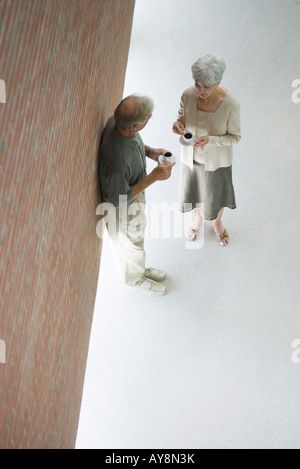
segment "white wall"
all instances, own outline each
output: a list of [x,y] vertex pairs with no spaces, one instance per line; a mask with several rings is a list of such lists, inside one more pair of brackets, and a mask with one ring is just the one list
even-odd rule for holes
[[137,0],[124,96],[137,91],[151,96],[155,102],[154,116],[142,133],[144,142],[154,147],[166,147],[176,154],[178,162],[169,181],[154,184],[147,191],[148,206],[155,202],[176,203],[180,164],[178,138],[171,129],[176,116],[182,91],[193,84],[190,66],[199,57],[208,53],[224,56],[228,66],[222,85],[232,91],[240,100],[242,115],[242,140],[234,149],[233,175],[238,209],[224,212],[224,223],[230,234],[231,244],[225,248],[219,247],[210,223],[205,223],[205,240],[202,249],[188,252],[184,239],[146,239],[146,253],[150,264],[166,270],[168,295],[154,299],[135,294],[120,286],[107,239],[104,243],[94,321],[77,444],[85,448],[300,448],[299,396],[300,366],[292,360],[292,342],[300,338],[299,295],[300,264],[299,181],[300,177],[299,132],[300,105],[292,102],[292,81],[300,76],[300,52],[299,43],[300,1],[286,0]]

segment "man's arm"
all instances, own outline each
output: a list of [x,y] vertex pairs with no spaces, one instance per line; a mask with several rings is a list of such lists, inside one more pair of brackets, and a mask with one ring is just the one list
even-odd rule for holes
[[166,150],[167,149],[161,148],[159,148],[155,149],[150,147],[146,145],[145,146],[145,155],[151,159],[157,162],[158,162],[158,157],[163,154]]
[[171,175],[172,167],[177,163],[168,163],[166,164],[158,164],[158,166],[154,168],[152,172],[150,173],[143,179],[133,186],[131,186],[132,200],[134,199],[148,187],[157,181],[167,180]]
[[151,152],[152,148],[150,146],[144,145],[145,151],[145,156],[150,157]]

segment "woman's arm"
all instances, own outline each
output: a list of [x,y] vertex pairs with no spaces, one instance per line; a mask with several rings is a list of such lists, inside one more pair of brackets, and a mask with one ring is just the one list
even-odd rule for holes
[[230,111],[227,124],[227,132],[225,135],[217,136],[209,136],[207,145],[216,146],[230,146],[236,144],[241,140],[240,117],[240,105],[237,103]]
[[172,128],[173,132],[182,136],[185,130],[185,122],[184,113],[185,115],[184,108],[184,93],[181,97],[180,106],[178,113],[177,120],[173,125]]

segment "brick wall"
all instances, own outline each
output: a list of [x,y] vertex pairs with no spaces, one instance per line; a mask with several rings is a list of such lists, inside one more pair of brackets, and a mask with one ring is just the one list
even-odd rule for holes
[[0,103],[0,250],[0,337],[4,364],[0,362],[0,448],[74,448],[76,438],[91,325],[98,279],[101,245],[96,233],[98,196],[96,171],[99,136],[106,120],[122,97],[134,5],[134,0],[0,0],[0,78],[6,83],[6,103]]

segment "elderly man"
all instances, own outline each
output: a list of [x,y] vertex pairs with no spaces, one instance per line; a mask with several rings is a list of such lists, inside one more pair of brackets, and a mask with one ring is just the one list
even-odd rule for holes
[[103,200],[113,206],[114,221],[107,224],[108,231],[117,266],[122,282],[134,289],[138,290],[149,295],[160,296],[166,294],[166,288],[161,282],[166,278],[166,274],[160,270],[145,266],[144,234],[146,225],[145,204],[145,189],[157,181],[169,179],[174,163],[159,164],[147,175],[145,155],[158,163],[158,157],[166,150],[162,148],[154,149],[144,144],[139,133],[147,124],[152,115],[153,109],[153,101],[149,98],[144,96],[130,95],[121,101],[114,112],[114,116],[110,117],[102,133],[99,152],[99,176]]

